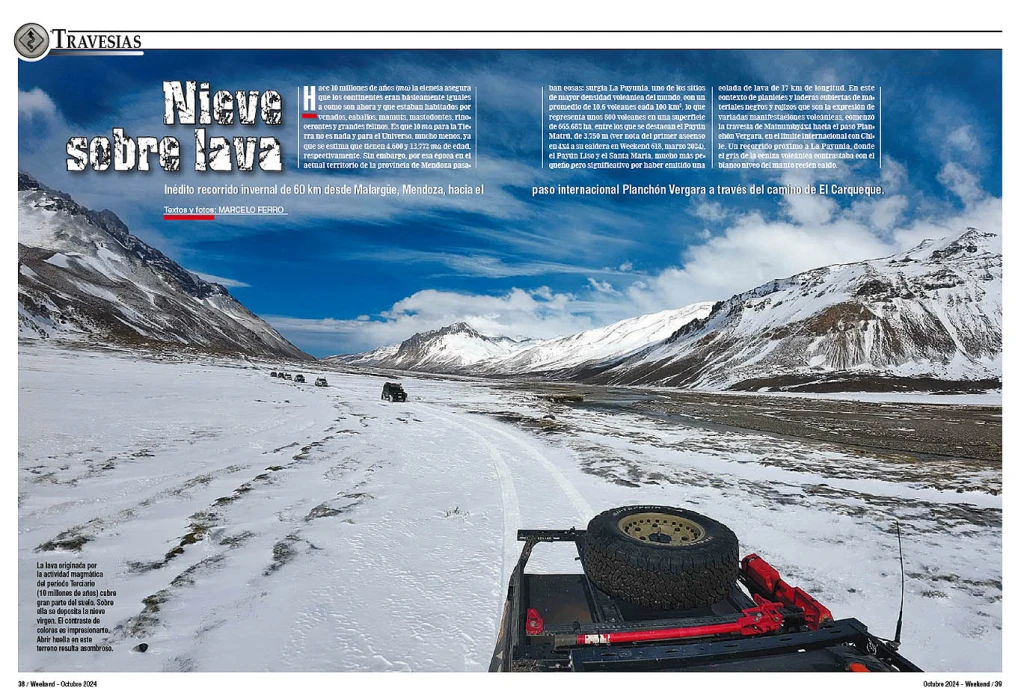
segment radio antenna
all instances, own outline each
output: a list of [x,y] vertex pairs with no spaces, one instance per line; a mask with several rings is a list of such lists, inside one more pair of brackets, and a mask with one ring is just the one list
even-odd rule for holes
[[901,535],[899,522],[897,519],[896,524],[897,536],[899,547],[899,553],[901,576],[901,599],[900,608],[893,641],[892,642],[893,647],[898,649],[900,642],[903,619],[904,603],[904,590],[905,586],[904,565]]

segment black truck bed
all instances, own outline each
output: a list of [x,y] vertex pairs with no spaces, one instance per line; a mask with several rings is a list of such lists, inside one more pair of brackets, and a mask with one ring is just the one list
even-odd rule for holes
[[582,558],[581,532],[574,530],[520,530],[518,539],[526,543],[510,581],[501,628],[490,671],[610,671],[787,671],[920,671],[915,665],[903,658],[891,644],[870,634],[858,619],[829,620],[812,630],[807,624],[803,610],[790,606],[781,608],[782,622],[778,630],[763,634],[717,633],[681,639],[619,643],[594,642],[595,635],[676,631],[697,632],[696,628],[729,626],[758,606],[752,594],[737,582],[726,599],[707,607],[683,611],[651,610],[608,596],[591,583],[586,574],[528,574],[524,572],[534,546],[540,542],[574,542]]

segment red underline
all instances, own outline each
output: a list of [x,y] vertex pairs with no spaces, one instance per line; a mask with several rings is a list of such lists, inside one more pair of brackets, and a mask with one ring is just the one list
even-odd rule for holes
[[302,113],[302,118],[307,119],[313,119],[317,118],[317,114],[315,113]]
[[165,214],[162,219],[167,220],[214,220],[215,216],[211,214]]

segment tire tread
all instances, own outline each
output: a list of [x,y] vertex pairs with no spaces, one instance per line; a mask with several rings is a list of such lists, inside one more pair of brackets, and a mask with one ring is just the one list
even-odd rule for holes
[[[583,551],[583,567],[586,574],[599,589],[612,596],[650,609],[689,609],[708,606],[727,597],[738,575],[739,560],[738,541],[734,533],[724,525],[695,512],[658,506],[627,506],[606,511],[592,519],[584,536]],[[643,543],[624,536],[618,530],[618,521],[630,513],[647,511],[667,513],[692,519],[701,524],[710,535],[705,541],[685,547],[673,547]]]

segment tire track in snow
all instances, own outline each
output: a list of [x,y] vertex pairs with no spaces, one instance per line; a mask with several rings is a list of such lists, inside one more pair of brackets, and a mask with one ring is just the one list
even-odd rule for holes
[[417,408],[422,408],[433,414],[443,422],[471,434],[487,450],[499,483],[503,521],[502,551],[503,573],[501,584],[504,588],[511,574],[512,562],[518,557],[515,545],[518,531],[521,526],[521,517],[518,498],[511,471],[507,463],[494,446],[474,431],[450,417],[442,411],[417,404]]
[[595,516],[595,510],[585,498],[557,466],[526,440],[512,431],[508,431],[484,421],[464,416],[466,421],[505,438],[523,450],[531,454],[544,468],[553,479],[567,498],[572,504],[579,518],[579,522],[587,523]]

